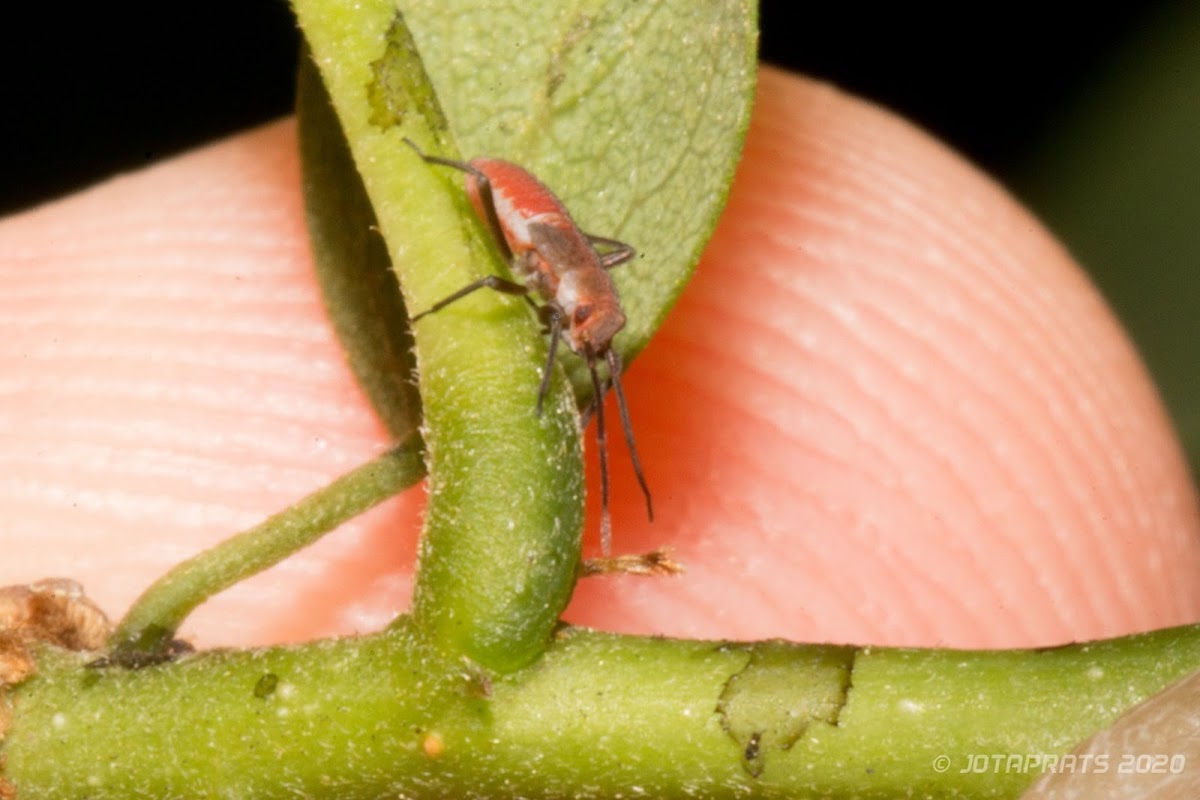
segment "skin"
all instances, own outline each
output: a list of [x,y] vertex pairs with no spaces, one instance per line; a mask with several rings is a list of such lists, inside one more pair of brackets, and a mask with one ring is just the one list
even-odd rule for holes
[[[1195,621],[1200,610],[1200,513],[1181,454],[1147,374],[1109,311],[1068,254],[1001,188],[930,137],[876,107],[811,81],[765,69],[745,154],[728,208],[698,272],[662,330],[628,372],[625,386],[658,517],[650,526],[629,466],[614,437],[613,512],[617,553],[669,545],[688,570],[681,578],[596,578],[580,587],[567,618],[606,629],[693,636],[973,647],[1046,645]],[[114,617],[171,564],[263,518],[386,448],[386,436],[354,384],[321,306],[306,247],[293,123],[282,120],[0,222],[0,503],[0,585],[70,575]],[[297,557],[217,598],[194,616],[182,632],[200,646],[261,644],[376,629],[407,604],[423,491],[418,487],[344,527]],[[592,451],[588,549],[598,551],[598,477]]]

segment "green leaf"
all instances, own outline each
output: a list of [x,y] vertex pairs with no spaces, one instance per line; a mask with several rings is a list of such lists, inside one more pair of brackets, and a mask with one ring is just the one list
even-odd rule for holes
[[[557,192],[585,231],[632,243],[640,257],[614,271],[628,320],[615,345],[627,363],[645,346],[685,286],[724,206],[748,122],[755,78],[756,6],[751,0],[643,2],[547,2],[508,5],[480,0],[403,2],[407,22],[461,155],[504,157],[526,166]],[[382,291],[373,215],[361,201],[361,179],[338,160],[330,138],[341,135],[324,115],[329,107],[301,82],[298,103],[309,222],[315,242],[314,255],[333,316],[360,382],[394,435],[402,436],[420,417],[398,376],[410,375],[404,324]],[[591,382],[579,359],[565,358],[578,398],[591,398]],[[377,88],[370,99],[376,124],[397,117]],[[405,70],[391,69],[372,83],[402,90]],[[324,161],[313,158],[312,139]]]
[[[755,77],[757,29],[756,4],[748,0],[662,0],[652,3],[629,0],[556,0],[511,4],[479,0],[411,0],[402,6],[461,153],[468,157],[483,155],[508,159],[527,167],[560,196],[584,231],[633,244],[640,257],[613,271],[629,322],[615,342],[626,363],[647,344],[686,284],[724,206],[748,123]],[[578,396],[591,397],[589,378],[579,359],[565,358]]]
[[317,276],[334,327],[345,346],[353,373],[394,439],[401,440],[413,433],[420,423],[420,402],[413,376],[415,365],[403,301],[368,197],[323,84],[307,52],[301,58],[297,87],[297,117],[307,224]]

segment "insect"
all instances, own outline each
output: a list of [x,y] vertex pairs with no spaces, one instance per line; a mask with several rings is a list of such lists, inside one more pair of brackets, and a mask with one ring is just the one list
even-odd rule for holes
[[[426,154],[408,138],[404,140],[424,161],[464,171],[467,194],[478,216],[489,226],[497,246],[520,282],[490,275],[468,284],[411,318],[413,323],[482,288],[524,297],[535,310],[550,334],[549,353],[537,395],[536,410],[540,416],[560,340],[586,361],[595,395],[589,413],[596,414],[602,509],[601,534],[602,552],[607,555],[611,548],[606,431],[603,400],[608,387],[603,387],[596,368],[600,359],[606,362],[632,464],[645,501],[649,520],[654,518],[650,492],[638,457],[628,409],[620,379],[623,364],[612,344],[613,337],[624,327],[626,319],[609,270],[634,258],[636,250],[623,242],[585,233],[576,225],[563,203],[539,180],[519,165],[499,159],[479,158],[464,162]],[[529,294],[537,294],[544,304],[536,304]]]

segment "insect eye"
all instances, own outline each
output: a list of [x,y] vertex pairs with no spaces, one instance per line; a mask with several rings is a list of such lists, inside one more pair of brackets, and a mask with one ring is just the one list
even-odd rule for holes
[[581,304],[576,307],[573,316],[573,323],[577,325],[582,324],[589,319],[593,311],[593,306],[586,304]]

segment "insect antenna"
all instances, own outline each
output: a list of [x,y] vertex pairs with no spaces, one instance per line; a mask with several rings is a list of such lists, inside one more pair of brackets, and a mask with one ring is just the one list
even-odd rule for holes
[[[619,377],[611,378],[602,387],[602,391],[605,395],[611,387],[615,389],[624,433],[637,480],[645,498],[649,521],[654,520],[651,494],[643,472],[632,432],[632,426],[622,387],[619,382],[621,363],[616,353],[610,350],[606,358],[612,375]],[[591,403],[580,411],[581,426],[586,427],[593,416],[597,414],[601,406],[600,395],[595,395]]]
[[[646,481],[637,451],[630,417],[621,382],[622,363],[616,350],[610,347],[606,353],[606,358],[609,368],[610,378],[617,400],[618,409],[631,460],[637,480],[644,496],[649,520],[653,521],[654,517],[651,494]],[[597,404],[602,405],[602,394]]]
[[612,528],[609,507],[609,480],[607,464],[607,451],[605,422],[601,384],[596,368],[594,356],[589,352],[587,361],[596,399],[597,442],[601,479],[601,546],[603,555],[608,556],[611,551]]

